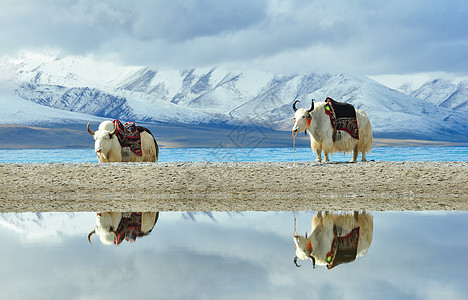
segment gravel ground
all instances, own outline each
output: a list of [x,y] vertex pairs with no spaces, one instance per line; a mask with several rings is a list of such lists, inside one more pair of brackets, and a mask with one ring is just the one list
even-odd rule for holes
[[198,162],[191,163],[182,162],[178,163],[107,163],[0,164],[0,212],[87,211],[280,211],[303,210],[365,210],[369,211],[430,210],[468,210],[468,162],[370,162],[364,163],[266,162],[214,163]]

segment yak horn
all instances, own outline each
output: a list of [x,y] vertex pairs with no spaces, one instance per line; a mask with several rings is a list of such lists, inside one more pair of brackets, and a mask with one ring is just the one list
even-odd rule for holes
[[301,265],[297,265],[299,264],[297,262],[298,258],[296,255],[294,258],[294,263],[296,266],[297,267],[301,267]]
[[311,258],[314,270],[316,267],[316,263],[315,258],[311,255],[308,256]]
[[115,125],[114,126],[114,130],[110,132],[109,131],[109,135],[111,135],[115,134],[116,130],[117,129]]
[[92,135],[96,134],[95,133],[95,132],[90,129],[90,126],[91,122],[88,122],[87,127],[87,131]]
[[95,230],[93,230],[90,234],[89,232],[88,239],[89,243],[92,244],[91,240],[91,236],[95,233]]
[[314,109],[314,99],[312,99],[312,101],[311,106],[308,111],[309,113],[313,111]]
[[293,106],[293,110],[296,111],[297,111],[296,104],[300,102],[300,100],[296,100],[295,102],[294,100]]

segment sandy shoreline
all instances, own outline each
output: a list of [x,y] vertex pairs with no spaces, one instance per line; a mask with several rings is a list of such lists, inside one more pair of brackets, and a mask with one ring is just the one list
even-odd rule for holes
[[256,162],[227,163],[180,163],[113,163],[109,164],[87,163],[15,164],[0,164],[0,212],[87,211],[256,211],[311,210],[366,210],[370,211],[427,210],[468,210],[468,162],[399,162],[335,163],[297,162],[278,163]]

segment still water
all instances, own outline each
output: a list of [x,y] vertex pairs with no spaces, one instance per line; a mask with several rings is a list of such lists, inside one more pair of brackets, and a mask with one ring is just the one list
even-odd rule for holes
[[[196,161],[278,161],[282,162],[287,161],[315,161],[316,155],[312,153],[310,148],[297,148],[294,154],[292,148],[160,148],[159,162]],[[367,160],[386,161],[468,161],[468,147],[374,147],[373,151],[367,155]],[[38,163],[69,162],[79,163],[82,162],[98,162],[93,149],[26,149],[10,150],[0,149],[0,163]],[[336,153],[330,156],[331,161],[349,161],[352,156],[341,153]]]
[[[320,264],[314,269],[311,261],[298,260],[299,268],[294,265],[295,249],[293,238],[295,216],[297,232],[301,235],[311,232],[311,221],[316,212],[251,212],[213,213],[161,212],[149,233],[130,242],[124,239],[120,244],[104,245],[96,234],[90,237],[92,245],[88,243],[88,234],[96,228],[96,213],[44,213],[0,214],[1,257],[0,272],[0,295],[2,299],[263,299],[468,299],[468,237],[466,233],[468,226],[468,212],[376,212],[371,214],[373,218],[372,227],[361,225],[361,235],[370,230],[372,239],[365,255],[330,269]],[[340,225],[338,230],[346,234],[346,228]]]
[[[370,243],[362,239],[355,252],[341,249],[341,253],[353,253],[349,261],[329,269],[317,253],[312,254],[317,264],[315,270],[311,259],[301,260],[309,247],[306,241],[303,251],[296,251],[293,236],[295,225],[299,236],[305,237],[307,231],[312,249],[324,249],[324,257],[333,252],[334,262],[339,260],[335,244],[354,245],[347,238],[352,227],[356,227],[354,216],[344,223],[340,221],[326,222],[321,235],[329,238],[318,239],[312,234],[311,223],[317,212],[164,212],[148,214],[145,221],[136,214],[126,213],[100,214],[100,220],[114,217],[116,235],[97,226],[97,212],[83,213],[0,213],[1,258],[0,271],[0,299],[276,299],[468,299],[468,212],[372,212],[372,227],[359,226],[362,237],[371,235]],[[194,148],[172,149],[162,148],[160,152],[160,162],[185,161],[293,161],[293,153],[291,148]],[[385,161],[468,161],[468,147],[375,147],[368,160]],[[48,150],[29,149],[25,150],[0,150],[0,163],[87,162],[97,162],[93,149],[70,149]],[[308,161],[316,159],[309,148],[297,148],[295,154],[295,161]],[[331,157],[332,162],[350,160],[350,155],[336,154]]]

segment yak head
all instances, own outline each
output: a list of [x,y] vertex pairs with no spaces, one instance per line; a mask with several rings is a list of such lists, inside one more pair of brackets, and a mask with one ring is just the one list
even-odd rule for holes
[[294,258],[294,262],[297,267],[299,267],[302,265],[298,265],[297,261],[298,259],[305,260],[311,260],[313,264],[313,268],[316,268],[315,263],[315,259],[312,254],[313,247],[312,246],[311,241],[307,238],[307,234],[306,232],[305,236],[294,235],[293,237],[295,245],[295,252],[296,256]]
[[91,237],[94,233],[97,235],[102,243],[106,245],[110,245],[114,243],[117,239],[117,235],[115,231],[115,227],[113,223],[114,223],[111,213],[104,212],[102,213],[96,213],[96,226],[94,230],[88,235],[88,240],[91,245]]
[[308,129],[310,125],[312,120],[311,115],[310,115],[314,108],[314,100],[312,100],[311,108],[307,109],[301,108],[297,109],[295,105],[301,101],[297,100],[293,103],[293,108],[295,112],[294,117],[294,124],[292,129],[293,133],[302,132]]
[[109,121],[106,121],[101,123],[97,131],[92,131],[90,128],[90,121],[87,125],[87,129],[90,134],[93,135],[95,142],[95,151],[98,158],[102,158],[107,159],[108,157],[108,152],[110,151],[112,144],[112,139],[116,131],[116,129],[113,123]]

